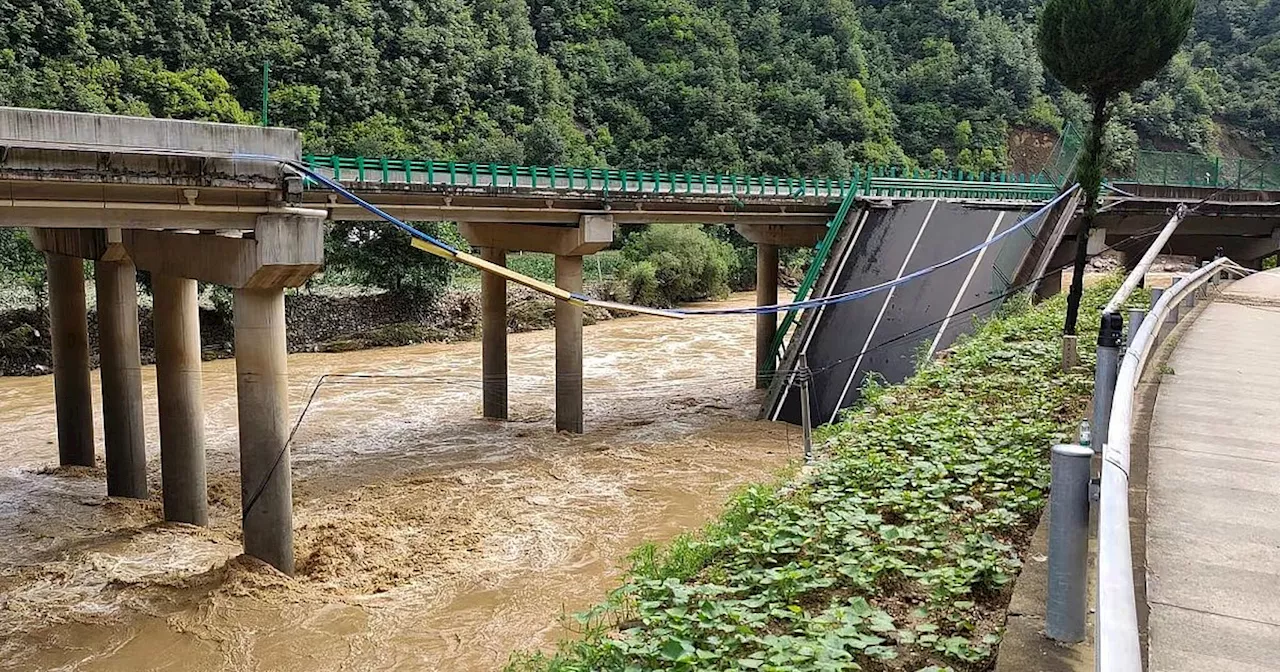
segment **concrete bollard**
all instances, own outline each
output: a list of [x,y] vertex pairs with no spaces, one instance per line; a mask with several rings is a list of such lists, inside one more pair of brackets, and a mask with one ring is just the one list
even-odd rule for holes
[[1092,449],[1076,445],[1056,445],[1051,450],[1051,477],[1048,573],[1048,595],[1046,609],[1046,634],[1057,642],[1076,643],[1084,640],[1087,603],[1087,566],[1089,527],[1089,496]]
[[1111,313],[1102,314],[1097,346],[1097,362],[1095,372],[1094,402],[1092,428],[1092,446],[1096,452],[1101,452],[1103,446],[1107,441],[1109,421],[1115,386],[1119,370],[1120,356],[1120,348],[1123,337],[1123,319],[1119,314]]

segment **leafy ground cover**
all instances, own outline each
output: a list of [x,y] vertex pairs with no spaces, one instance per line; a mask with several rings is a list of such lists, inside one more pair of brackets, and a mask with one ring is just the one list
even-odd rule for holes
[[[1033,308],[1013,309],[992,320],[901,386],[868,385],[860,406],[823,432],[825,460],[790,487],[756,486],[738,495],[720,518],[699,534],[683,536],[662,549],[650,546],[637,550],[626,582],[602,605],[577,617],[582,637],[563,643],[555,654],[517,655],[510,670],[903,670],[907,671],[982,670],[991,667],[1020,558],[1047,498],[1049,446],[1069,437],[1091,394],[1091,358],[1073,372],[1060,372],[1060,331],[1066,302],[1060,297]],[[1082,314],[1096,314],[1119,282],[1113,278],[1086,291]],[[1095,335],[1081,332],[1080,343],[1090,344]]]

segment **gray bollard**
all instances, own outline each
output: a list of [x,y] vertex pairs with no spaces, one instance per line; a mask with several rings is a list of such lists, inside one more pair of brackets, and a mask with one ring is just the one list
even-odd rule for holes
[[[1164,319],[1159,322],[1156,327],[1154,336],[1156,340],[1157,344],[1163,341],[1167,333],[1169,321],[1169,317],[1167,314]],[[1151,291],[1151,298],[1149,308],[1149,312],[1153,310],[1162,297],[1165,290],[1161,288],[1153,288]]]
[[1048,568],[1048,593],[1046,609],[1046,633],[1050,638],[1061,642],[1072,643],[1084,641],[1086,629],[1089,517],[1089,496],[1092,449],[1076,445],[1056,445],[1051,450],[1051,478]]
[[1114,391],[1119,369],[1120,347],[1123,336],[1123,317],[1114,313],[1102,314],[1097,346],[1097,358],[1095,377],[1093,417],[1091,429],[1092,437],[1091,443],[1095,451],[1100,452],[1108,437],[1108,428]]
[[1129,321],[1128,330],[1128,337],[1127,344],[1132,344],[1137,333],[1145,321],[1146,311],[1140,308],[1130,308],[1128,312]]

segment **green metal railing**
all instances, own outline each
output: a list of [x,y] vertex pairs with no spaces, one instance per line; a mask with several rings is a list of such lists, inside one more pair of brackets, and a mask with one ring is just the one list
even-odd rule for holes
[[786,198],[824,198],[832,201],[841,200],[856,191],[873,196],[914,198],[967,198],[991,200],[1042,200],[1054,196],[1055,183],[1046,175],[1017,175],[999,172],[925,171],[885,166],[858,167],[847,177],[789,177],[657,171],[635,171],[608,169],[466,163],[425,160],[308,155],[303,159],[310,169],[325,173],[337,180],[357,183],[420,184],[462,188],[508,189],[556,189],[606,193],[647,193],[672,195],[781,197]]
[[[828,222],[826,232],[816,248],[814,256],[810,263],[805,275],[796,291],[794,301],[798,302],[806,300],[813,289],[858,195],[856,190],[852,190],[843,200],[835,216]],[[784,313],[784,317],[775,334],[770,347],[771,356],[769,370],[757,373],[771,377],[776,370],[783,346],[790,330],[798,318],[799,311],[792,310]]]

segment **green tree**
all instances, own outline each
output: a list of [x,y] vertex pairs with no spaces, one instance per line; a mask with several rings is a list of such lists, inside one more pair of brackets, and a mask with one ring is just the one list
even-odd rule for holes
[[[408,293],[424,299],[432,299],[448,283],[452,269],[451,263],[412,247],[407,235],[386,222],[334,222],[326,237],[326,265],[328,269],[345,275],[354,282],[397,292]],[[432,235],[438,235],[442,225],[418,223],[418,229]]]
[[1109,106],[1120,93],[1131,90],[1157,75],[1172,57],[1188,34],[1194,17],[1195,0],[1047,0],[1040,19],[1037,41],[1041,61],[1055,78],[1070,89],[1088,97],[1092,112],[1088,135],[1076,168],[1076,178],[1085,194],[1085,215],[1077,237],[1077,250],[1065,326],[1066,335],[1074,335],[1082,292],[1088,237],[1098,210],[1104,159],[1104,137]]

